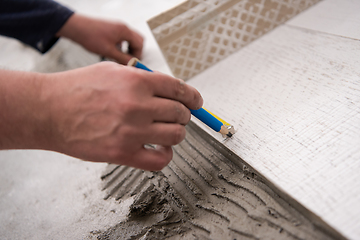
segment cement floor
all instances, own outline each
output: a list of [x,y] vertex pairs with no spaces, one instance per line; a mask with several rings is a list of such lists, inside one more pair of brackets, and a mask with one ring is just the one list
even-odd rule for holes
[[[86,239],[91,238],[91,231],[103,230],[113,226],[123,220],[128,212],[128,207],[133,198],[123,201],[103,201],[104,194],[101,190],[101,182],[100,177],[107,164],[86,162],[53,152],[20,150],[16,151],[0,151],[0,234],[2,239]],[[6,69],[41,72],[57,72],[84,66],[98,62],[100,57],[89,53],[77,45],[65,40],[60,40],[47,54],[42,55],[15,40],[0,36],[0,67]],[[146,24],[146,20],[162,11],[166,10],[182,1],[158,1],[159,4],[155,6],[149,2],[140,0],[136,1],[103,1],[61,0],[60,2],[80,13],[96,17],[124,21],[147,37],[144,56],[151,56],[156,60],[151,67],[158,69],[155,62],[161,62],[161,55]],[[170,72],[166,69],[159,69],[164,72]],[[146,4],[146,8],[137,8]]]

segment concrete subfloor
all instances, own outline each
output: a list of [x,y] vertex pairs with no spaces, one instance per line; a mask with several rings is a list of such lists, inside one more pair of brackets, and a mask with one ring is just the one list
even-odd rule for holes
[[41,151],[1,151],[0,156],[0,234],[2,239],[84,239],[92,231],[109,227],[125,219],[128,211],[127,207],[131,202],[131,198],[122,202],[108,201],[103,200],[103,193],[100,188],[100,175],[106,165],[81,161],[58,153]]
[[[132,201],[132,197],[120,202],[113,200],[103,201],[104,194],[101,190],[101,172],[105,169],[107,164],[86,162],[64,155],[52,152],[36,150],[12,150],[10,151],[0,151],[0,233],[1,239],[86,239],[91,238],[91,231],[103,230],[115,225],[124,219],[128,211],[128,207]],[[41,72],[57,72],[89,65],[100,61],[100,57],[86,51],[72,42],[62,39],[47,53],[43,55],[15,40],[0,36],[0,68],[6,69]],[[123,21],[143,34],[146,39],[144,51],[144,56],[150,56],[154,59],[153,64],[147,63],[153,68],[169,73],[169,69],[158,67],[164,66],[161,54],[146,24],[146,20],[157,14],[183,1],[176,0],[166,1],[160,1],[155,5],[150,2],[142,0],[133,1],[65,0],[60,0],[60,2],[80,13],[95,17]],[[141,9],[137,6],[148,6]],[[145,62],[151,60],[144,57]]]

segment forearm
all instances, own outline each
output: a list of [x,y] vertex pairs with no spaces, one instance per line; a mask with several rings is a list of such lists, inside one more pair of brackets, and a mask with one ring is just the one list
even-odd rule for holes
[[45,75],[37,73],[0,70],[0,149],[29,149],[46,148],[46,136],[49,135],[49,130],[46,126],[48,119],[46,108],[47,108],[47,100],[42,93],[42,87]]

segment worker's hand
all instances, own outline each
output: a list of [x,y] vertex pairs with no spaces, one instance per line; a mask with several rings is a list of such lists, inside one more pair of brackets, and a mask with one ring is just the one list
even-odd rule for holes
[[[107,58],[113,59],[122,64],[126,64],[132,57],[141,58],[143,43],[143,37],[136,32],[132,30],[122,23],[96,19],[80,15],[75,13],[67,21],[57,34],[58,37],[66,37],[78,43],[88,50]],[[121,46],[124,42],[128,42],[128,53],[123,53],[121,50]]]
[[[44,92],[43,98],[47,100],[47,107],[50,112],[50,121],[51,135],[49,141],[53,143],[50,149],[83,159],[93,161],[108,162],[136,167],[147,170],[159,170],[166,166],[172,158],[172,151],[171,146],[180,143],[185,137],[185,126],[190,119],[190,112],[188,108],[197,109],[202,106],[202,99],[198,91],[180,80],[158,72],[153,73],[130,67],[124,66],[109,62],[104,62],[92,66],[62,73],[48,74],[49,79],[43,86]],[[143,146],[148,143],[157,144],[158,149],[147,149]]]

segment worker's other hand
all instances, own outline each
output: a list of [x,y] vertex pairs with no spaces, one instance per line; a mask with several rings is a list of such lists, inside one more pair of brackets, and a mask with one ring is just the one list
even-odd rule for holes
[[[51,141],[53,145],[50,149],[86,160],[93,161],[108,162],[130,166],[147,170],[159,170],[166,166],[172,158],[172,151],[171,146],[180,143],[185,137],[185,126],[190,119],[190,112],[188,108],[199,109],[203,102],[201,96],[198,91],[181,80],[172,77],[158,72],[150,72],[109,62],[103,62],[92,66],[61,73],[49,74],[43,86],[48,109],[50,109],[51,129]],[[157,144],[158,149],[148,149],[143,146],[148,143]]]
[[[132,57],[141,58],[143,43],[143,37],[139,34],[122,23],[96,19],[80,15],[75,13],[67,21],[57,34],[58,37],[66,37],[78,43],[88,50],[107,58],[113,59],[120,63],[125,65]],[[122,52],[121,47],[126,41],[128,45],[128,52]]]

